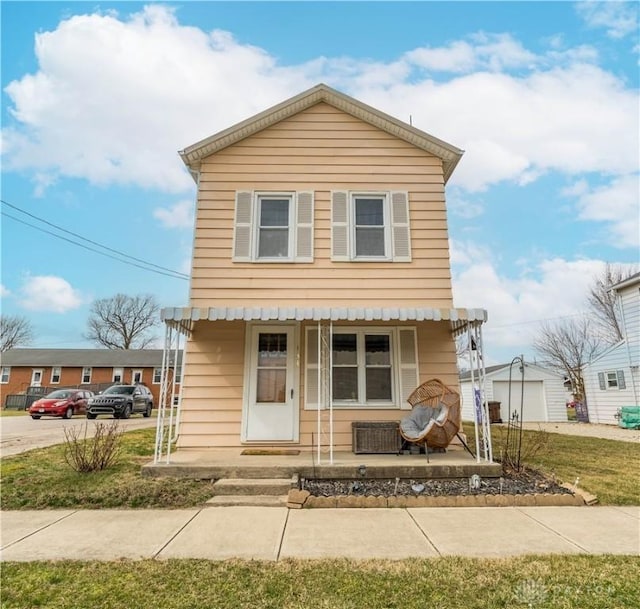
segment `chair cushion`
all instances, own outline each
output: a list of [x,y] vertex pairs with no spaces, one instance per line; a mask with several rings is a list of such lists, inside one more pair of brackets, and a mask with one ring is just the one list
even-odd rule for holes
[[443,403],[439,403],[437,407],[433,407],[420,405],[415,406],[409,415],[401,420],[400,425],[401,430],[404,436],[411,439],[419,439],[427,433],[436,421],[441,422],[445,420],[449,409]]

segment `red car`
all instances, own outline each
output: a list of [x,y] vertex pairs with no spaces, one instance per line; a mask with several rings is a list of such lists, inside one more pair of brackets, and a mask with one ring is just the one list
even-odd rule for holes
[[62,417],[69,419],[75,414],[85,414],[88,399],[94,396],[92,391],[73,389],[58,389],[41,398],[33,403],[28,410],[29,413],[33,419],[39,419],[43,416]]

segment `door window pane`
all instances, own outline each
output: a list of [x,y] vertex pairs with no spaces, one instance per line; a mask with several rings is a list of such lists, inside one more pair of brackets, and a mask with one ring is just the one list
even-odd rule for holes
[[260,199],[260,224],[258,240],[258,256],[262,258],[266,258],[289,257],[289,211],[290,203],[289,199]]
[[287,346],[287,333],[260,333],[258,337],[258,357],[256,403],[284,403],[286,399]]

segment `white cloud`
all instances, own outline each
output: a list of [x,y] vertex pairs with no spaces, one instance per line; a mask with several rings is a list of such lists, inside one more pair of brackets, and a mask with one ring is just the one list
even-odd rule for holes
[[[460,270],[454,271],[453,282],[454,299],[456,306],[487,308],[489,319],[484,329],[485,351],[492,363],[502,363],[523,352],[529,358],[533,357],[532,342],[541,321],[581,315],[585,310],[587,293],[593,279],[603,268],[605,263],[598,260],[567,260],[556,258],[543,260],[531,268],[525,268],[517,277],[508,277],[499,273],[487,256],[480,257],[474,252],[465,259],[459,256],[457,260],[468,263]],[[458,252],[466,246],[457,244]]]
[[[589,172],[606,174],[613,179],[638,170],[638,93],[620,78],[596,65],[597,53],[591,46],[564,48],[561,36],[548,41],[548,48],[535,55],[511,35],[479,33],[442,47],[413,49],[386,63],[321,57],[300,65],[283,66],[265,50],[238,42],[228,31],[207,32],[180,24],[174,12],[165,5],[155,5],[127,18],[98,13],[76,16],[61,22],[55,30],[36,35],[37,72],[12,82],[7,88],[14,120],[3,132],[3,168],[30,171],[37,176],[38,193],[59,176],[81,177],[97,184],[130,184],[172,192],[189,192],[194,186],[175,152],[322,81],[407,122],[412,115],[414,125],[467,151],[449,184],[474,193],[506,180],[524,186],[547,172],[559,172],[576,179]],[[449,71],[455,77],[442,81],[430,80],[428,70]],[[182,218],[180,209],[174,209],[158,219]],[[462,213],[478,213],[479,207],[461,205]]]
[[615,39],[619,39],[631,34],[637,36],[639,26],[638,21],[638,8],[637,1],[628,2],[612,1],[611,0],[603,1],[581,0],[575,4],[577,13],[582,17],[587,25],[593,28],[605,28],[608,36]]
[[62,313],[78,308],[83,304],[83,300],[79,292],[72,287],[64,278],[53,276],[30,276],[25,281],[20,290],[21,304],[24,308],[35,311],[48,311]]
[[586,220],[605,222],[609,230],[608,241],[615,247],[623,248],[640,247],[640,185],[639,174],[618,177],[605,186],[599,187],[591,191],[584,189],[578,192],[578,201],[579,219]]
[[429,47],[419,48],[406,53],[405,58],[410,64],[423,69],[435,71],[456,72],[460,73],[475,70],[485,70],[498,71],[509,68],[528,67],[538,63],[540,58],[525,49],[521,43],[508,34],[495,34],[479,33],[471,36],[471,42],[463,41],[455,41],[444,47]]
[[0,284],[0,297],[4,298],[5,297],[9,297],[7,296],[11,295],[11,291],[2,284]]
[[193,228],[194,218],[194,205],[192,200],[183,200],[176,203],[172,206],[168,208],[155,208],[152,215],[159,220],[165,228]]

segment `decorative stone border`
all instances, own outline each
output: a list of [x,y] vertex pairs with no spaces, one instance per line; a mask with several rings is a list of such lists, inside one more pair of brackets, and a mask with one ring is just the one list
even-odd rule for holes
[[[540,506],[578,506],[591,505],[597,501],[596,497],[577,489],[567,487],[575,494],[551,494],[495,495],[484,494],[449,496],[419,496],[403,495],[386,497],[380,496],[343,495],[335,496],[314,496],[305,490],[292,489],[288,492],[287,507],[292,509],[313,508],[398,508],[421,507],[487,507]],[[589,495],[590,501],[584,495]]]

